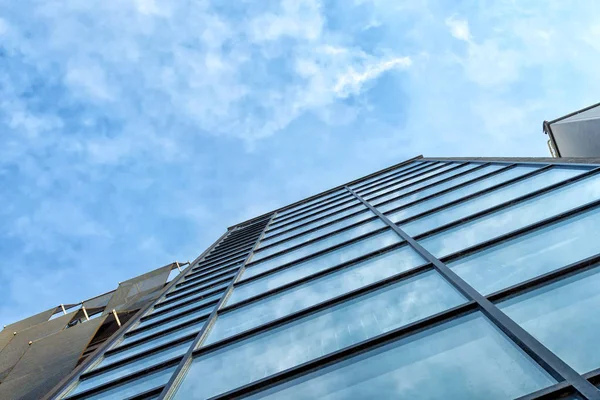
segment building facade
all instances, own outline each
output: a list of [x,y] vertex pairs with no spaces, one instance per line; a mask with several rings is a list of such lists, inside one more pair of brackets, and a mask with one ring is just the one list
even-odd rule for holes
[[600,102],[585,108],[571,113],[551,121],[544,121],[543,126],[543,130],[548,136],[548,145],[550,152],[553,157],[596,157],[600,156]]
[[600,167],[596,160],[540,159],[438,159],[418,157],[229,228],[226,233],[163,289],[159,297],[145,307],[49,393],[46,398],[72,399],[364,399],[387,398],[416,399],[600,399],[600,347],[598,343],[600,324],[600,242],[596,237],[600,223]]

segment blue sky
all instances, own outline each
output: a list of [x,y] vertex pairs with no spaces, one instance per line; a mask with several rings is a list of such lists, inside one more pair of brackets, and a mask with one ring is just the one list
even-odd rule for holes
[[547,156],[541,122],[599,101],[600,5],[597,1],[494,1],[375,0],[211,1],[106,0],[0,1],[0,293],[0,324],[6,324],[60,303],[76,302],[114,288],[118,282],[175,260],[191,260],[225,231],[227,226],[419,154],[430,156]]

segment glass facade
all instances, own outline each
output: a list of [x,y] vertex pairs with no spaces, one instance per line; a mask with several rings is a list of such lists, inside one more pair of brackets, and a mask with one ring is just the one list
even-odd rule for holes
[[497,160],[462,160],[417,158],[357,180],[230,228],[226,233],[165,288],[159,299],[132,319],[99,353],[89,357],[70,381],[56,389],[55,397],[67,399],[135,398],[204,399],[256,398],[281,399],[548,399],[553,398],[600,399],[600,352],[596,346],[600,322],[594,313],[600,306],[600,246],[594,236],[600,221],[600,173],[595,165]]

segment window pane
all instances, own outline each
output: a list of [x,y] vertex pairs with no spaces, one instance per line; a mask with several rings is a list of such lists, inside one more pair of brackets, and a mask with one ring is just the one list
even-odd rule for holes
[[426,163],[420,162],[413,162],[402,166],[396,169],[391,170],[377,175],[361,181],[356,184],[350,186],[353,188],[359,188],[369,186],[368,184],[376,180],[382,179],[396,174],[400,174],[404,172],[409,169],[418,168],[416,167],[421,166]]
[[600,367],[600,348],[598,344],[598,332],[600,332],[600,316],[597,312],[600,308],[600,268],[595,268],[499,303],[499,307],[508,315],[537,339],[566,362],[579,373],[585,373]]
[[300,219],[288,224],[281,225],[277,227],[270,228],[267,232],[269,236],[275,232],[280,232],[291,229],[323,217],[323,216],[332,214],[340,211],[354,205],[358,205],[360,203],[355,199],[351,201],[337,206],[332,209],[323,210],[309,217]]
[[296,265],[279,271],[243,285],[235,286],[231,296],[228,300],[228,304],[232,304],[286,284],[323,270],[327,269],[369,253],[386,247],[395,243],[399,243],[402,239],[394,232],[389,230],[382,233],[362,240],[353,244],[325,254],[317,258],[311,259]]
[[286,241],[260,251],[254,253],[253,259],[257,260],[291,247],[328,234],[335,231],[354,224],[365,220],[375,216],[372,212],[366,211],[351,217],[346,218],[338,222],[326,226],[316,230]]
[[339,195],[344,192],[348,192],[344,189],[340,189],[331,193],[298,205],[294,207],[287,210],[285,210],[279,213],[278,214],[279,217],[289,214],[307,206],[321,202]]
[[105,372],[99,375],[80,381],[78,384],[68,395],[72,395],[83,392],[108,382],[110,382],[125,376],[145,369],[185,354],[191,345],[191,341],[163,350],[146,357]]
[[[366,209],[366,207],[361,204],[355,206],[345,211],[334,214],[320,220],[315,221],[303,226],[294,229],[288,230],[279,230],[275,232],[271,235],[265,234],[265,239],[263,239],[263,242],[267,243],[267,239],[273,243],[296,235],[321,226],[325,224]],[[278,233],[286,231],[280,235],[274,236]]]
[[[410,203],[419,200],[428,196],[477,178],[484,175],[505,167],[507,165],[489,165],[473,172],[454,178],[449,181],[435,185],[435,186],[421,190],[418,192],[389,203],[377,207],[380,212],[386,212],[402,205]],[[376,200],[376,204],[380,204],[392,197],[385,196]]]
[[278,219],[269,225],[269,229],[273,229],[280,226],[284,224],[288,224],[297,220],[305,218],[313,214],[324,212],[330,212],[330,210],[324,211],[327,209],[335,209],[335,207],[340,206],[344,203],[348,206],[349,201],[355,198],[348,192],[346,195],[334,200],[325,202],[322,204],[307,209],[295,215],[290,216],[286,216],[282,218]]
[[503,400],[521,396],[553,384],[554,380],[479,313],[475,313],[354,357],[251,397],[274,399],[392,399],[470,399]]
[[[347,230],[308,245],[273,258],[248,267],[243,274],[244,279],[254,276],[277,267],[297,260],[301,258],[336,245],[352,240],[386,226],[385,223],[378,219],[372,221]],[[337,256],[343,260],[345,258]],[[345,260],[351,259],[346,257]]]
[[394,222],[398,222],[405,219],[422,213],[480,191],[522,175],[524,175],[538,169],[538,167],[526,166],[518,166],[495,175],[470,184],[452,191],[425,201],[389,214],[388,218]]
[[134,355],[140,354],[164,344],[168,343],[177,339],[182,338],[195,332],[199,332],[205,321],[203,321],[170,333],[166,335],[164,335],[117,353],[111,354],[103,358],[101,362],[93,367],[92,369],[94,369],[102,367],[130,357]]
[[181,386],[177,391],[176,398],[186,398],[205,399],[330,353],[466,302],[464,298],[439,275],[434,271],[429,271],[419,275],[364,295],[287,325],[235,344],[194,360]]
[[[149,323],[153,323],[164,320],[173,316],[180,313],[184,313],[187,311],[196,307],[202,307],[196,310],[192,312],[197,313],[195,312],[204,313],[210,313],[215,305],[213,304],[203,307],[201,303],[192,303],[182,307],[175,308],[175,309],[163,314],[160,314],[158,317],[145,320],[140,323],[141,324]],[[181,317],[186,318],[185,315]]]
[[161,370],[145,376],[139,379],[126,383],[115,388],[87,398],[85,399],[92,399],[96,400],[103,399],[124,399],[141,393],[146,391],[166,384],[175,370],[175,366],[170,368]]
[[600,224],[600,211],[596,209],[530,233],[499,244],[452,263],[448,265],[472,286],[480,292],[488,294],[543,274],[594,255],[600,253],[600,243],[589,233],[595,231]]
[[403,187],[395,190],[383,196],[373,200],[373,203],[380,203],[394,198],[401,195],[411,192],[440,181],[451,177],[463,172],[476,168],[481,164],[464,164],[466,165],[444,172],[443,172],[436,176],[419,183],[417,183],[408,187]]
[[343,294],[381,280],[423,264],[423,259],[413,250],[407,246],[385,253],[342,269],[333,273],[279,293],[225,314],[219,315],[205,343],[211,343],[252,328]]
[[[127,336],[122,340],[121,345],[125,345],[125,344],[139,340],[143,338],[148,337],[156,333],[166,331],[173,327],[184,323],[194,318],[209,314],[209,311],[203,309],[198,311],[190,313],[175,319],[164,324],[161,324],[153,328],[141,331],[139,333]],[[138,326],[142,326],[141,324]]]
[[457,166],[457,164],[451,163],[439,168],[432,169],[428,172],[416,174],[413,178],[403,181],[406,178],[401,178],[398,183],[396,183],[388,187],[384,187],[393,182],[382,185],[382,188],[374,192],[373,191],[369,191],[365,193],[360,193],[362,197],[370,201],[376,197],[388,192],[397,190],[405,187],[423,179],[430,177]]
[[440,169],[442,170],[450,167],[448,163],[436,163],[427,163],[420,167],[412,169],[396,175],[387,177],[387,178],[363,187],[356,189],[356,192],[362,195],[368,195],[388,185],[392,185],[401,181],[408,181],[418,176],[422,175],[431,171]]
[[492,214],[486,215],[422,240],[422,245],[435,255],[440,257],[466,248],[547,218],[569,210],[597,199],[600,195],[597,177],[592,177],[575,183],[503,209]]
[[554,168],[515,183],[463,202],[446,209],[441,210],[435,213],[402,225],[403,230],[413,236],[430,230],[443,225],[468,216],[477,212],[482,211],[502,203],[558,182],[568,179],[585,171],[585,170],[569,168]]
[[[197,306],[208,303],[212,301],[220,299],[223,293],[221,292],[214,295],[206,297],[202,297],[202,295],[193,294],[193,295],[183,297],[177,301],[168,304],[163,307],[155,307],[155,310],[160,311],[168,308],[175,307],[176,313],[184,309],[184,307],[178,308],[175,306],[196,299],[191,304]],[[162,315],[161,318],[165,318]],[[163,314],[167,315],[168,313]]]

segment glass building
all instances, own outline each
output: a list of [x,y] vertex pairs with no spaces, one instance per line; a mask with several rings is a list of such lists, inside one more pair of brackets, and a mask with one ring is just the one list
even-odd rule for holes
[[600,399],[600,312],[600,241],[595,236],[600,225],[600,166],[567,159],[440,159],[417,157],[229,228],[222,236],[164,289],[160,297],[143,309],[47,396],[64,399],[388,399]]

